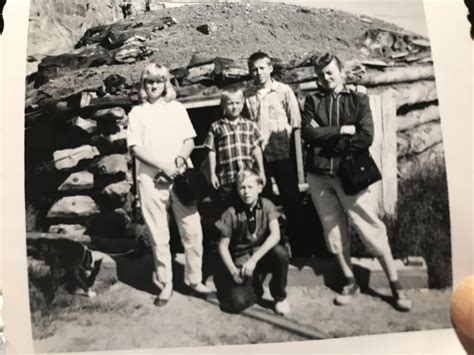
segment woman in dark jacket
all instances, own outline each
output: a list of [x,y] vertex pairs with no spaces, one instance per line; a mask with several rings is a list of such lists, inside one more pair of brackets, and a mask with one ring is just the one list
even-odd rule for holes
[[326,243],[330,252],[335,254],[347,282],[342,291],[335,299],[336,305],[344,305],[351,302],[360,289],[355,280],[350,259],[350,248],[348,230],[348,224],[353,225],[362,241],[370,253],[378,258],[389,280],[395,307],[402,311],[410,311],[411,303],[402,292],[389,244],[385,225],[375,213],[375,202],[367,188],[354,195],[349,195],[344,192],[338,172],[341,159],[350,154],[356,154],[369,148],[373,141],[374,130],[371,112],[367,95],[350,90],[344,85],[343,65],[337,57],[330,54],[326,54],[317,60],[315,67],[322,91],[306,98],[302,118],[302,135],[309,147],[307,158],[308,181],[313,202],[322,222]]

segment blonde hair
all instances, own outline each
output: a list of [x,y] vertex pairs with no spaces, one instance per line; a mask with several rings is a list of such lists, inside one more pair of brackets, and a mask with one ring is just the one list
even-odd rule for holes
[[237,96],[241,97],[243,101],[244,99],[244,97],[243,90],[239,88],[228,88],[224,90],[223,91],[220,98],[220,103],[221,107],[228,101],[230,97],[239,95]]
[[237,173],[236,178],[236,186],[238,187],[248,178],[254,178],[257,182],[259,185],[263,185],[263,180],[256,170],[252,168],[245,168]]
[[168,68],[159,64],[153,63],[149,63],[143,70],[141,74],[140,82],[140,86],[138,95],[141,102],[147,101],[148,97],[145,90],[145,80],[152,78],[158,78],[164,81],[165,85],[164,90],[162,95],[166,101],[170,101],[176,98],[176,92],[172,85],[170,81],[170,74]]

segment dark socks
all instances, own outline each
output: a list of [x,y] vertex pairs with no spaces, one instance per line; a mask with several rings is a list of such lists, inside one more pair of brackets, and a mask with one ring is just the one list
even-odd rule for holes
[[401,285],[399,281],[400,280],[395,280],[397,281],[390,281],[390,286],[392,293],[396,299],[397,298],[398,298],[399,293],[402,289]]

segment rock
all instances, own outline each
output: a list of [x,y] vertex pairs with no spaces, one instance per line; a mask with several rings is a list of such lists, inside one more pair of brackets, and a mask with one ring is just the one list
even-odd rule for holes
[[83,196],[69,196],[63,197],[59,200],[55,202],[47,214],[47,218],[54,219],[52,218],[78,219],[82,219],[96,215],[100,213],[100,208],[92,198],[88,196]]
[[127,159],[124,155],[118,154],[114,154],[105,156],[95,161],[91,164],[89,168],[92,173],[99,175],[121,175],[125,176],[128,170],[127,163]]
[[49,228],[49,233],[65,234],[70,235],[84,235],[86,231],[87,227],[80,224],[59,224],[55,225],[51,225]]
[[94,133],[97,129],[97,123],[94,121],[89,119],[85,119],[79,116],[73,120],[73,126],[78,128],[85,132],[90,134]]
[[204,34],[208,35],[212,33],[217,31],[217,27],[215,24],[211,23],[210,24],[206,24],[198,26],[196,29],[200,32]]
[[119,64],[132,63],[143,60],[153,54],[153,50],[145,46],[138,46],[132,43],[125,45],[115,52],[114,59],[115,63]]
[[64,170],[72,168],[77,166],[80,161],[84,160],[88,160],[92,159],[100,154],[97,148],[90,145],[84,145],[77,148],[72,149],[58,150],[53,153],[53,158],[56,169],[60,170]]
[[126,79],[122,76],[115,74],[109,76],[104,80],[105,90],[108,93],[114,95],[122,93],[122,91],[126,86]]
[[82,171],[80,172],[76,172],[71,174],[60,186],[57,190],[64,192],[66,191],[71,192],[87,190],[93,189],[94,185],[94,178],[93,174],[87,171]]

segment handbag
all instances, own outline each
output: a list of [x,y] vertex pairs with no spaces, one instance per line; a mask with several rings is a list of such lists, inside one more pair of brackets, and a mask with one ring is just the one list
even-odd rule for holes
[[382,178],[381,174],[376,164],[368,150],[354,153],[341,157],[339,168],[339,175],[344,192],[348,195],[354,195],[360,192]]
[[180,200],[183,204],[188,205],[195,204],[206,195],[208,189],[208,185],[207,180],[202,172],[198,169],[193,167],[193,168],[188,167],[187,160],[181,157],[177,157],[175,161],[176,164],[179,158],[183,159],[184,165],[184,170],[174,178],[174,189]]

